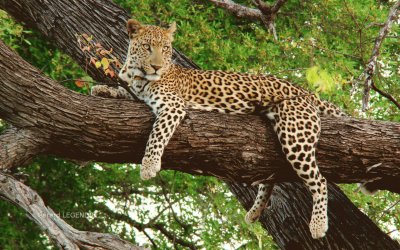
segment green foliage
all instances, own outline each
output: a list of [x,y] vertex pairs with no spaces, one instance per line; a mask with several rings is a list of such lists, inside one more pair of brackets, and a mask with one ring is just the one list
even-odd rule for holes
[[44,39],[35,31],[24,28],[13,20],[2,10],[0,10],[0,39],[12,48],[18,52],[21,57],[42,71],[46,75],[58,81],[65,86],[75,91],[80,92],[85,94],[89,93],[90,88],[85,87],[80,88],[75,85],[75,79],[81,78],[90,82],[91,79],[71,58],[56,48],[51,42],[46,39]]
[[[206,1],[170,0],[115,0],[119,4],[132,12],[142,23],[167,25],[174,20],[179,25],[173,45],[205,69],[217,69],[258,73],[271,73],[318,92],[321,97],[336,103],[353,116],[360,115],[360,94],[350,97],[351,82],[360,75],[370,55],[379,27],[370,24],[385,21],[389,7],[385,1],[328,0],[324,1],[287,1],[277,19],[276,27],[279,38],[277,42],[259,23],[237,19]],[[275,245],[259,224],[249,226],[244,223],[244,211],[225,186],[213,178],[189,175],[171,171],[164,171],[156,179],[144,182],[139,179],[138,165],[90,164],[84,167],[59,159],[43,156],[27,167],[14,171],[27,176],[25,183],[37,191],[49,206],[70,224],[79,229],[115,233],[126,239],[138,244],[151,244],[144,230],[160,249],[172,248],[174,242],[154,226],[159,224],[176,237],[208,249],[224,248],[255,249],[277,249]],[[89,89],[77,87],[72,79],[91,80],[77,64],[34,31],[24,28],[0,10],[0,39],[17,51],[22,57],[40,69],[48,76],[59,81],[67,87],[86,94]],[[27,218],[22,211],[5,201],[0,201],[0,245],[5,249],[41,249],[50,248],[49,240],[37,226]],[[385,231],[391,231],[390,225],[400,228],[399,206],[390,207],[398,200],[398,195],[382,192],[373,198],[354,192],[355,185],[341,185],[347,195]],[[380,49],[380,72],[375,79],[377,86],[399,99],[400,93],[399,65],[400,59],[398,36],[400,28],[396,24]],[[400,121],[400,116],[396,107],[381,96],[372,94],[371,107],[366,116],[376,119]],[[236,1],[251,6],[251,0]],[[6,127],[0,119],[0,132]],[[177,249],[184,249],[183,245],[177,245]]]
[[325,70],[320,69],[318,66],[314,66],[306,70],[306,78],[311,87],[317,88],[315,90],[318,94],[319,92],[326,93],[332,93],[336,88],[336,83],[337,83],[331,75]]
[[22,25],[16,23],[8,16],[6,12],[0,10],[0,36],[3,42],[4,42],[10,46],[14,49],[17,49],[23,47],[32,45],[31,44],[31,42],[27,39],[25,39],[25,35],[32,33],[33,32],[29,30],[25,30]]
[[391,237],[399,231],[394,229],[399,229],[400,223],[400,205],[399,207],[400,202],[399,195],[386,191],[380,191],[372,196],[365,195],[357,190],[359,189],[356,184],[344,184],[339,186],[345,193],[360,210],[367,214],[369,218],[377,224],[383,231],[388,233]]
[[40,228],[32,221],[28,219],[24,212],[16,207],[12,204],[4,200],[0,200],[0,244],[2,247],[2,249],[12,250],[17,249],[25,249],[29,250],[44,249],[50,246],[47,242],[46,244],[47,239]]
[[7,124],[5,123],[6,122],[0,119],[0,134],[7,128]]
[[[46,203],[50,207],[71,225],[79,229],[115,233],[137,244],[143,244],[147,239],[139,229],[138,225],[150,224],[146,232],[154,235],[153,240],[161,249],[172,248],[171,240],[159,231],[151,228],[152,219],[178,238],[188,241],[194,236],[193,244],[209,249],[216,247],[220,248],[224,245],[237,245],[246,241],[246,246],[258,246],[259,243],[267,249],[271,249],[271,240],[257,224],[249,230],[243,220],[244,212],[233,196],[228,192],[226,187],[214,178],[195,176],[172,171],[164,171],[156,178],[150,181],[142,182],[139,177],[139,166],[135,165],[105,164],[90,164],[83,167],[64,160],[47,157],[41,157],[28,167],[18,169],[19,176],[26,176],[25,184],[36,190]],[[5,201],[0,201],[1,212],[0,221],[3,226],[0,238],[0,245],[14,248],[31,249],[40,249],[48,247],[48,240],[34,224],[21,211]],[[124,216],[130,216],[130,220],[120,218]]]

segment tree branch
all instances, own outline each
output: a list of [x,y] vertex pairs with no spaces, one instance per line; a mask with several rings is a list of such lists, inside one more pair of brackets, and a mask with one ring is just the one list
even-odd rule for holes
[[[13,72],[3,74],[0,87],[0,117],[4,117],[15,126],[22,127],[40,124],[41,129],[36,132],[39,138],[45,135],[52,137],[43,153],[81,161],[122,162],[140,163],[142,156],[145,142],[151,129],[153,118],[148,107],[141,103],[125,100],[116,100],[80,95],[69,90],[41,74],[2,43],[0,43],[0,71],[11,72],[3,69],[13,68]],[[291,168],[282,155],[281,150],[273,130],[266,127],[264,121],[257,116],[247,116],[244,122],[242,116],[224,115],[210,112],[190,111],[168,146],[163,161],[163,169],[172,169],[195,174],[212,175],[224,180],[247,183],[263,181],[273,174],[274,178],[268,178],[269,182],[298,180]],[[321,171],[329,180],[342,183],[361,182],[378,177],[383,178],[388,186],[383,187],[395,192],[400,192],[397,182],[400,177],[400,159],[392,153],[400,149],[399,130],[400,124],[396,123],[358,120],[352,118],[330,119],[323,119],[322,132],[318,153]],[[19,92],[24,92],[28,96],[35,96],[35,103],[20,98]],[[3,108],[5,103],[12,104],[14,109]],[[372,170],[367,171],[371,165],[382,163]],[[369,151],[359,151],[367,146]],[[259,137],[260,132],[267,137]]]
[[390,101],[397,106],[398,109],[400,109],[400,104],[393,96],[388,93],[383,91],[376,87],[375,82],[373,81],[371,81],[371,85],[372,89],[379,93],[381,95],[388,99]]
[[229,12],[235,16],[239,18],[244,18],[252,20],[256,20],[261,21],[268,31],[273,34],[275,40],[279,39],[278,38],[276,33],[275,22],[276,17],[279,10],[284,4],[288,0],[277,0],[274,5],[270,5],[266,3],[261,0],[254,0],[253,2],[258,9],[250,8],[236,3],[231,0],[208,0],[217,6],[225,9]]
[[373,78],[377,65],[377,61],[380,51],[381,46],[386,36],[389,32],[392,25],[398,18],[400,11],[399,12],[400,5],[400,1],[397,1],[392,7],[389,12],[388,17],[386,21],[383,25],[379,32],[378,36],[376,37],[374,46],[372,52],[372,54],[362,74],[359,76],[353,89],[353,93],[354,92],[359,82],[364,78],[364,88],[362,102],[362,110],[365,111],[367,110],[370,96],[370,92],[371,88],[372,88],[385,97],[392,101],[396,106],[400,108],[399,103],[389,94],[377,89],[373,82]]
[[33,157],[44,151],[46,143],[39,135],[31,130],[25,129],[20,129],[12,126],[0,134],[0,169],[6,169],[10,168],[24,165],[29,162],[30,162]]
[[[371,223],[368,217],[363,213],[359,213],[357,208],[348,199],[342,191],[334,183],[328,183],[329,200],[328,207],[329,226],[331,230],[332,226],[344,223],[346,225],[340,230],[329,231],[327,239],[317,241],[307,238],[308,224],[296,223],[296,219],[302,217],[302,211],[312,210],[312,201],[307,196],[306,187],[300,183],[283,183],[275,185],[269,201],[269,206],[264,211],[260,219],[263,227],[270,231],[276,230],[277,225],[282,225],[282,227],[289,227],[293,222],[296,226],[288,230],[281,230],[279,234],[274,235],[275,242],[286,242],[286,245],[278,245],[283,249],[394,249],[399,249],[399,244],[389,239],[389,236],[380,234],[383,233]],[[253,204],[257,189],[250,190],[241,188],[241,184],[231,182],[230,189],[241,197],[240,202],[246,209],[250,209]],[[372,244],[369,239],[382,236],[385,238]],[[350,239],[352,233],[357,233],[357,237]],[[344,220],[349,216],[353,217],[351,221]]]
[[181,246],[186,247],[193,250],[197,249],[196,245],[183,239],[177,236],[166,229],[164,224],[160,223],[152,222],[155,220],[151,220],[150,223],[141,223],[134,220],[129,216],[127,215],[118,213],[113,211],[109,208],[103,204],[98,204],[94,207],[98,210],[104,213],[114,219],[123,221],[135,228],[139,231],[141,232],[145,232],[145,229],[151,229],[159,231],[162,234],[172,242],[175,242]]
[[258,9],[250,8],[236,3],[231,0],[208,0],[217,6],[218,7],[226,9],[229,12],[235,16],[239,18],[244,18],[254,20],[261,20],[262,12]]
[[77,230],[69,225],[56,214],[53,210],[46,206],[41,198],[36,192],[17,180],[10,176],[0,172],[0,196],[26,211],[29,217],[39,225],[57,245],[61,249],[80,249],[80,247],[87,249],[111,249],[109,250],[117,249],[138,250],[143,248],[135,246],[128,242],[121,239],[118,236],[107,234],[81,231]]

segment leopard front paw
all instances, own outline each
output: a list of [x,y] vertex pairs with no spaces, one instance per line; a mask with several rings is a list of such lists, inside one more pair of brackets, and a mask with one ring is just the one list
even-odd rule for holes
[[140,172],[141,178],[141,179],[146,180],[147,180],[156,176],[156,174],[160,171],[161,167],[161,159],[156,158],[144,157],[142,160],[142,164]]
[[313,215],[310,224],[310,230],[312,237],[312,238],[317,239],[321,238],[325,236],[328,229],[328,221],[326,216],[323,216]]
[[105,85],[96,85],[91,88],[91,95],[96,96],[98,96],[108,98],[117,98],[118,94],[118,93],[116,90]]

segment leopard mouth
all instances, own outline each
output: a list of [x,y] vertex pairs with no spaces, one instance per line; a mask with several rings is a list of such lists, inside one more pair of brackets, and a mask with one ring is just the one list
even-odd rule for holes
[[143,68],[139,68],[138,70],[144,75],[141,76],[150,81],[155,81],[160,79],[161,78],[161,74],[157,73],[157,71],[153,72],[154,73],[149,73],[144,70]]
[[156,72],[149,73],[142,67],[139,68],[136,68],[135,71],[136,71],[135,75],[146,79],[150,81],[156,81],[160,79],[162,75]]
[[144,76],[147,80],[152,81],[156,81],[160,79],[161,77],[160,75],[156,74],[147,74]]

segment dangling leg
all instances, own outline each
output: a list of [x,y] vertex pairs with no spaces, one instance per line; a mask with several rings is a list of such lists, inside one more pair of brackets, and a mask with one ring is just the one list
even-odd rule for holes
[[143,180],[146,180],[156,176],[156,174],[160,171],[161,165],[161,160],[164,150],[176,129],[186,114],[184,100],[175,93],[164,91],[164,93],[159,93],[159,95],[150,95],[149,99],[146,100],[147,103],[154,103],[152,107],[153,112],[156,114],[156,119],[153,125],[153,127],[146,145],[145,154],[142,160],[142,164],[140,172],[140,175]]
[[258,220],[261,214],[267,205],[273,189],[274,185],[275,184],[259,184],[259,186],[257,196],[254,203],[252,207],[247,213],[245,217],[246,224],[247,223],[253,223]]
[[275,123],[274,128],[277,134],[287,159],[298,175],[304,182],[312,193],[313,201],[313,208],[310,226],[310,230],[313,238],[320,238],[324,236],[328,228],[327,207],[328,198],[327,197],[327,184],[326,180],[320,173],[316,161],[315,153],[320,131],[320,119],[317,111],[313,106],[308,104],[305,100],[288,100],[273,108],[274,113],[270,113],[268,116],[273,119]]

